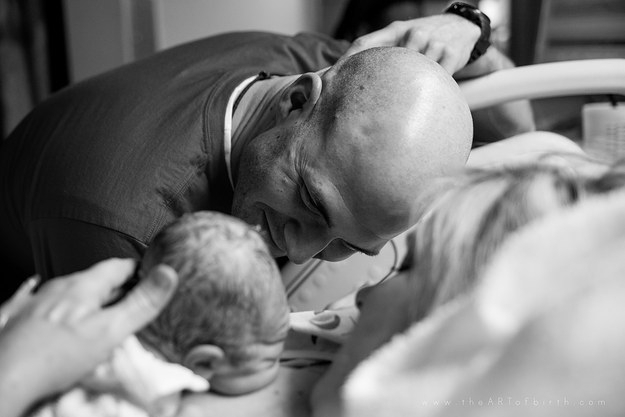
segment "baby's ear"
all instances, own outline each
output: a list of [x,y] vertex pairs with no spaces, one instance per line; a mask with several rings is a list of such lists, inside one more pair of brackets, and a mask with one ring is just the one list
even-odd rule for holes
[[209,381],[216,372],[228,362],[224,351],[219,346],[208,344],[202,344],[193,348],[187,353],[183,359],[183,365]]

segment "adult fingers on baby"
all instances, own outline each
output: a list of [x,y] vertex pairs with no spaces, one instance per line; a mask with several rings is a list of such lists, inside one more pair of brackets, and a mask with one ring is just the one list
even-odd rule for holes
[[120,259],[114,258],[100,262],[85,270],[68,275],[55,278],[43,284],[41,288],[23,304],[29,304],[30,314],[46,318],[50,321],[56,323],[77,323],[88,317],[95,311],[99,311],[104,301],[110,298],[112,292],[122,284],[132,273],[134,269],[135,261],[128,259]]
[[137,262],[131,259],[112,258],[99,262],[87,269],[69,276],[70,287],[69,291],[74,295],[98,308],[104,303],[109,300],[112,294],[133,274],[136,263]]
[[0,306],[0,330],[6,324],[9,318],[18,314],[33,296],[33,291],[40,281],[40,275],[36,275],[29,278],[21,284],[17,291],[13,295],[12,297]]
[[22,299],[31,297],[33,291],[37,285],[41,282],[41,277],[38,275],[34,275],[24,281],[8,302],[15,302],[19,303]]
[[[404,31],[402,38],[400,42],[397,46],[405,47],[414,50],[425,55],[428,49],[431,44],[435,44],[435,42],[431,40],[427,31],[422,28],[416,27],[411,27]],[[435,60],[437,59],[431,58]]]
[[135,332],[143,327],[157,316],[167,304],[173,295],[178,283],[177,273],[170,267],[166,265],[157,265],[119,302],[103,310],[101,315],[93,318],[100,321],[100,325],[108,327],[120,341],[126,336]]

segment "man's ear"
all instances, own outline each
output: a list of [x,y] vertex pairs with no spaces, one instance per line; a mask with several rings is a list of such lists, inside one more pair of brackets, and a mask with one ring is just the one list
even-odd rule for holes
[[224,350],[217,346],[208,344],[202,344],[193,348],[187,353],[183,359],[183,365],[209,381],[216,372],[227,363],[227,359]]
[[320,77],[317,73],[307,73],[302,75],[285,89],[280,98],[279,105],[281,118],[286,118],[293,113],[298,115],[311,109],[319,98],[322,88],[322,81]]

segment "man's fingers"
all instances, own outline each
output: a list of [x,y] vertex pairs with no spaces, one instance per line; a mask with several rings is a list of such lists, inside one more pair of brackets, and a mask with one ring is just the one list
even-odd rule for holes
[[449,53],[445,53],[441,59],[440,58],[439,64],[444,68],[452,75],[458,71],[463,68],[468,60],[468,56],[465,60],[464,56],[454,55]]
[[405,31],[398,45],[404,47],[414,50],[421,53],[425,53],[431,42],[429,38],[429,34],[421,29],[412,27],[405,30]]
[[109,320],[115,327],[113,331],[118,334],[120,342],[125,337],[139,330],[156,317],[168,303],[174,293],[178,283],[178,277],[176,273],[171,267],[164,265],[158,265],[151,270],[148,275],[119,302],[107,308],[102,316],[105,320]]
[[372,47],[385,46],[395,46],[399,44],[404,35],[404,31],[399,29],[394,22],[385,29],[375,31],[360,37],[353,42],[344,55],[348,56]]
[[35,275],[24,281],[10,299],[0,306],[0,330],[8,319],[10,317],[18,313],[22,308],[32,297],[32,293],[34,289],[40,281],[40,275]]
[[423,54],[432,60],[442,65],[442,59],[444,55],[444,50],[445,46],[439,43],[435,42],[430,42],[427,46]]

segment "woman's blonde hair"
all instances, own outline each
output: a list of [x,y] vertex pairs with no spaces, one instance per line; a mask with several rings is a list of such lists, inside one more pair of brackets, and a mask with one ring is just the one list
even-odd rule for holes
[[483,269],[494,253],[509,235],[530,222],[549,213],[574,204],[590,195],[605,193],[623,187],[625,183],[625,162],[610,166],[576,155],[554,155],[521,165],[484,169],[468,169],[459,176],[446,179],[448,186],[434,202],[413,231],[414,247],[411,254],[413,260],[411,280],[416,298],[411,305],[411,317],[413,321],[420,320],[434,308],[467,291],[479,277]]

